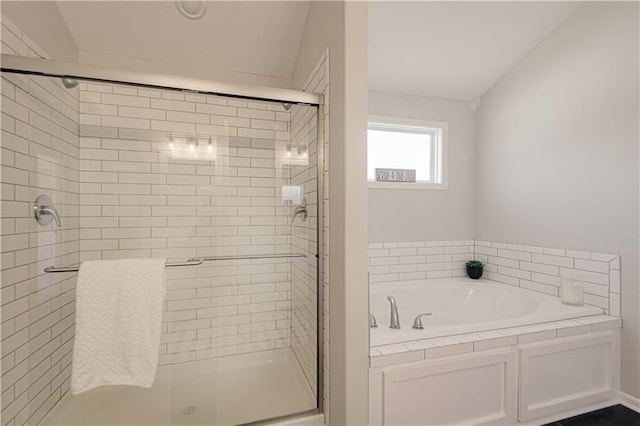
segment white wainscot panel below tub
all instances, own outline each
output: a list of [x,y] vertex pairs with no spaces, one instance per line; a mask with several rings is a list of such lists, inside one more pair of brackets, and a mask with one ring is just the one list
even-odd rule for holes
[[[619,320],[601,321],[594,319],[592,332],[579,325],[560,334],[566,337],[548,338],[541,336],[545,331],[519,336],[517,344],[507,343],[499,349],[483,350],[456,355],[445,355],[419,350],[373,357],[376,361],[370,370],[370,425],[538,425],[573,416],[615,404],[619,383]],[[466,343],[452,342],[453,347],[462,348]],[[529,340],[535,334],[537,341]],[[579,330],[581,334],[571,335]]]
[[517,400],[516,379],[517,352],[513,348],[479,354],[452,357],[445,360],[426,361],[398,367],[389,367],[382,369],[383,394],[382,424],[387,425],[452,425],[473,424],[478,425],[511,424],[516,422]]
[[519,421],[525,421],[546,416],[598,402],[608,400],[615,397],[618,387],[619,352],[618,347],[619,334],[615,332],[603,332],[589,335],[528,344],[520,346],[520,373],[519,392],[520,396],[519,413]]

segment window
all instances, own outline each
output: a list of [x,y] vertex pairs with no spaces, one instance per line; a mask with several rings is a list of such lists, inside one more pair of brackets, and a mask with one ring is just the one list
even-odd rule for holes
[[[369,187],[374,188],[438,189],[446,189],[445,159],[446,149],[447,123],[412,120],[387,117],[370,117],[368,127],[368,175]],[[388,172],[386,176],[392,181],[383,181],[384,172],[379,169],[396,169],[407,170],[411,172]],[[401,176],[400,180],[405,180],[407,176],[413,176],[415,170],[415,182],[404,182],[394,181],[394,177]],[[378,177],[375,169],[379,170]]]

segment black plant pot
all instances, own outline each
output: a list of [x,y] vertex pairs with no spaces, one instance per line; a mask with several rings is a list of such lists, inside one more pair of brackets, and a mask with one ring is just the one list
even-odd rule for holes
[[466,266],[466,271],[469,278],[474,279],[480,279],[483,273],[483,267],[479,266]]

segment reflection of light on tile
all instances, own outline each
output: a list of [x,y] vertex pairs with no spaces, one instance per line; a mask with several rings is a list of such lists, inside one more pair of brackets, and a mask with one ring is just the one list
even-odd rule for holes
[[[218,139],[211,136],[197,135],[185,135],[181,136],[174,134],[167,134],[167,149],[165,154],[169,158],[182,160],[199,161],[216,161],[218,148]],[[162,153],[165,149],[161,148],[158,150]],[[223,148],[221,154],[225,154]]]
[[305,166],[309,164],[309,158],[311,154],[307,145],[294,145],[288,141],[275,141],[276,155],[276,161],[278,161],[284,166]]

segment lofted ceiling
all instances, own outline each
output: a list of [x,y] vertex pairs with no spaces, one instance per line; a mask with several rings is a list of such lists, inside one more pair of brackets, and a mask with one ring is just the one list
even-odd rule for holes
[[309,1],[206,1],[207,12],[203,18],[196,20],[189,19],[181,15],[173,1],[57,1],[57,6],[82,57],[83,54],[114,56],[147,60],[155,62],[285,78],[291,77],[305,25],[309,6]]
[[574,11],[579,3],[558,1],[540,2],[409,2],[388,1],[369,3],[369,89],[398,93],[438,97],[469,101],[477,100],[503,76],[537,44]]
[[[369,1],[369,87],[374,90],[472,101],[478,99],[574,10],[579,3],[559,1],[506,2],[460,1]],[[115,57],[130,61],[145,60],[156,66],[167,65],[160,72],[175,72],[177,65],[208,70],[224,71],[221,78],[232,78],[234,73],[272,77],[288,86],[294,68],[306,22],[310,0],[297,1],[207,1],[207,14],[200,20],[187,19],[179,13],[174,1],[57,1],[57,7],[83,59],[107,65]]]

